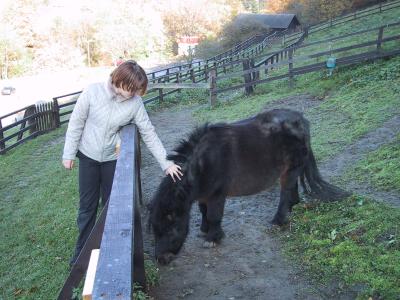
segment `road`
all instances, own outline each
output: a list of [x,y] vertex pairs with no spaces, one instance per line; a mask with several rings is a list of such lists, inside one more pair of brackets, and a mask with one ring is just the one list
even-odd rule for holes
[[[50,101],[53,97],[76,92],[81,90],[90,83],[105,80],[114,68],[111,65],[110,67],[84,68],[79,68],[72,70],[54,73],[43,73],[33,76],[22,77],[5,80],[0,80],[0,89],[6,86],[13,86],[17,91],[11,95],[0,95],[0,116],[2,116],[40,101]],[[143,65],[147,73],[152,72],[158,69],[164,69],[180,63],[158,65],[155,61]],[[5,126],[15,121],[16,115],[11,116],[2,120],[2,125]],[[160,71],[155,76],[160,76],[165,75],[166,71]],[[174,69],[169,72],[174,72]]]

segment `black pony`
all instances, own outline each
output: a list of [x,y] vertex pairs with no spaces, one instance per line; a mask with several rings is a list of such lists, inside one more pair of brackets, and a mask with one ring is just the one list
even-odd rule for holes
[[205,234],[205,246],[213,246],[220,241],[224,234],[221,225],[226,197],[248,195],[254,194],[272,186],[280,178],[280,200],[278,209],[271,223],[277,225],[281,225],[287,222],[287,215],[295,204],[299,203],[298,184],[299,178],[306,195],[326,201],[331,201],[347,197],[348,193],[324,181],[319,173],[310,144],[309,122],[298,112],[286,109],[276,109],[261,113],[251,118],[230,124],[205,125],[197,129],[175,149],[176,154],[170,155],[169,159],[173,160],[182,167],[184,175],[181,181],[174,183],[169,176],[163,179],[150,205],[150,221],[155,237],[155,255],[158,261],[163,264],[169,263],[173,256],[178,253],[188,234],[190,210],[194,201],[198,201],[202,217],[201,231]]

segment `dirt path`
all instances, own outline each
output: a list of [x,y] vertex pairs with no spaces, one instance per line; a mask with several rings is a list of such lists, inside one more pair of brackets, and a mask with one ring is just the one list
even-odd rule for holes
[[[321,165],[322,174],[327,178],[337,177],[345,171],[345,169],[354,164],[358,161],[366,157],[369,152],[376,150],[383,145],[394,141],[399,131],[400,125],[400,116],[396,116],[386,121],[380,128],[378,128],[370,132],[354,143],[345,148],[339,155]],[[365,185],[350,181],[346,183],[344,187],[348,190],[362,195],[366,195],[379,201],[383,201],[400,208],[400,195],[395,192],[388,192],[378,191],[367,184]]]
[[[314,285],[283,257],[280,243],[267,229],[268,222],[274,215],[279,199],[279,190],[275,188],[253,196],[230,198],[226,204],[223,225],[226,236],[219,247],[212,249],[205,249],[201,247],[203,240],[198,236],[200,221],[200,214],[196,204],[193,208],[189,235],[178,257],[168,266],[160,268],[161,284],[149,293],[156,299],[309,299],[354,299],[357,293],[353,291],[345,291],[341,293],[334,286],[326,287]],[[180,139],[184,138],[195,126],[191,109],[183,109],[179,111],[166,111],[149,115],[168,151],[172,149]],[[145,147],[142,147],[143,166],[142,173],[143,196],[145,204],[149,202],[163,175],[158,164]],[[308,95],[299,95],[276,102],[267,108],[286,107],[304,111],[321,103]],[[361,140],[340,155],[343,164],[334,167],[334,160],[327,162],[322,167],[328,177],[335,176],[341,172],[347,163],[354,160],[355,155],[350,155],[359,148],[366,151]],[[153,237],[147,230],[144,234],[145,251],[153,256]],[[368,141],[378,145],[393,137],[389,133],[381,140],[373,137],[383,135],[379,132],[373,133]],[[147,212],[143,210],[143,222],[147,222]],[[388,127],[396,125],[399,120],[395,119]]]

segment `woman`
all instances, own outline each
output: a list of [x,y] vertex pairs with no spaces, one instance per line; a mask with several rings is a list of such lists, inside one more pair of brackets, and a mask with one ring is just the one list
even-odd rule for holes
[[145,143],[166,174],[172,177],[173,181],[183,175],[179,166],[166,159],[166,152],[151,123],[141,98],[146,93],[148,81],[145,71],[134,61],[126,61],[116,68],[111,74],[107,82],[90,84],[81,94],[78,99],[71,116],[66,134],[66,138],[63,155],[63,164],[66,169],[73,169],[75,156],[79,158],[79,186],[80,202],[77,220],[79,234],[74,254],[70,261],[70,265],[74,264],[90,233],[95,223],[100,195],[104,205],[108,199],[111,191],[117,156],[116,148],[119,143],[119,132],[122,126],[132,123],[136,124]]

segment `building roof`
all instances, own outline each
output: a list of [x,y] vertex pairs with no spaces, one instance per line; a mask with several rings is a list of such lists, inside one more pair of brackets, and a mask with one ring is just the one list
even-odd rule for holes
[[241,14],[237,17],[243,20],[248,18],[254,20],[258,21],[263,23],[271,28],[275,28],[284,29],[288,28],[292,21],[295,20],[296,24],[300,24],[295,14]]

